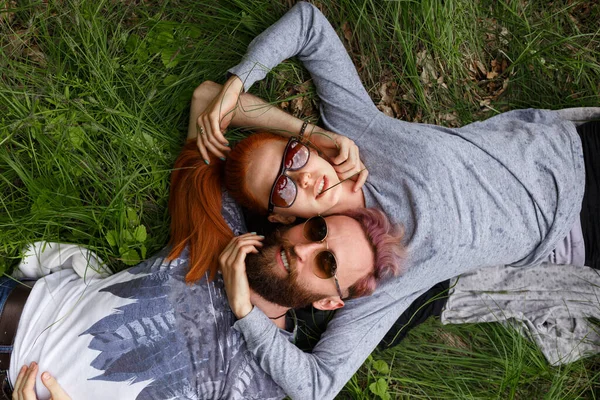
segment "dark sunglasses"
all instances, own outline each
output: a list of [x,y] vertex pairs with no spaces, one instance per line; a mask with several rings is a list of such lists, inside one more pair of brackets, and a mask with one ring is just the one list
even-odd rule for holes
[[296,138],[292,137],[289,140],[284,150],[279,172],[272,187],[269,198],[268,211],[271,215],[275,206],[282,208],[288,208],[292,206],[297,196],[297,187],[295,183],[290,177],[286,175],[286,171],[295,171],[300,169],[306,165],[310,157],[310,149]]
[[[327,250],[324,250],[317,254],[315,258],[315,263],[312,272],[318,277],[322,279],[334,279],[337,291],[341,299],[344,299],[337,277],[337,261],[335,255],[328,248],[328,244],[326,241]],[[315,216],[308,219],[304,224],[303,231],[304,237],[308,240],[315,242],[324,242],[328,235],[328,228],[325,219],[321,216]]]

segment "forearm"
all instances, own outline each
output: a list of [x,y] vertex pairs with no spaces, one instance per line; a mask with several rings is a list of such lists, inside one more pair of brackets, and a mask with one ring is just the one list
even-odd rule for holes
[[361,134],[363,130],[379,112],[371,100],[361,83],[356,70],[337,34],[323,15],[313,6],[307,3],[300,2],[287,13],[277,22],[252,41],[244,58],[239,64],[228,71],[240,77],[246,91],[257,81],[263,79],[270,70],[286,59],[297,56],[311,74],[321,102],[321,114],[326,126],[332,130],[341,132],[353,139]]
[[[235,127],[243,127],[255,130],[266,130],[287,137],[298,135],[302,127],[304,121],[289,114],[278,107],[269,103],[258,97],[248,93],[240,93],[238,104],[230,124]],[[197,135],[196,122],[199,116],[220,92],[223,86],[207,81],[200,85],[195,91],[192,100],[190,115],[190,123],[188,131],[188,139],[194,139]],[[304,131],[308,137],[317,132],[320,137],[328,131],[309,123]],[[231,90],[241,91],[241,80],[233,75],[224,85],[230,85]]]

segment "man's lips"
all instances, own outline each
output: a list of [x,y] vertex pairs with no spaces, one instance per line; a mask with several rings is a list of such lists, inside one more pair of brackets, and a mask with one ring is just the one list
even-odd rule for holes
[[290,272],[286,267],[284,261],[282,257],[282,251],[285,255],[285,257],[287,260],[288,267],[290,264],[290,257],[289,252],[284,248],[282,246],[276,254],[277,263],[278,263],[285,272],[287,274],[291,273]]
[[281,252],[282,248],[280,248],[279,251],[276,252],[276,257],[277,263],[287,274],[287,271],[285,267],[281,256]]

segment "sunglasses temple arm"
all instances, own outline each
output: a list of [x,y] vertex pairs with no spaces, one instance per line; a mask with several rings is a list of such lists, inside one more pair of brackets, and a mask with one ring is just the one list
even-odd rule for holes
[[323,193],[335,187],[352,178],[366,170],[368,168],[364,168],[359,171],[341,181],[331,186],[322,192],[320,193]]

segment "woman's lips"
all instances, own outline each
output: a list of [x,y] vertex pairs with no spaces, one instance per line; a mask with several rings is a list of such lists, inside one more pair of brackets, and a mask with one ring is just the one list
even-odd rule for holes
[[[316,198],[318,199],[322,197],[325,193],[325,192],[328,187],[328,178],[325,176],[323,176],[322,180],[318,182],[315,189],[316,191]],[[323,188],[321,192],[319,194],[319,188],[321,184],[322,181],[323,183]]]

